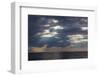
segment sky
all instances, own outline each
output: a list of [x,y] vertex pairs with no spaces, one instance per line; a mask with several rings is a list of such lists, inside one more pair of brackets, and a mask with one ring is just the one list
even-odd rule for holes
[[39,15],[28,15],[28,46],[31,47],[44,47],[42,46],[47,45],[47,47],[65,47],[69,46],[78,47],[87,47],[88,27],[88,17],[82,17],[66,16],[55,16]]

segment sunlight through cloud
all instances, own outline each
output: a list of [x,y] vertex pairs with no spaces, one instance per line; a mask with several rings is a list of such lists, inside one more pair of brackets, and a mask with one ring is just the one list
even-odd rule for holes
[[59,25],[53,27],[52,28],[56,30],[61,29],[65,29]]

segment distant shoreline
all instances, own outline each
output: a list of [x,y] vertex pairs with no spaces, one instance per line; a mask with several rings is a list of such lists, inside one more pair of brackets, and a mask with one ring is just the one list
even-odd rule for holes
[[42,48],[44,47],[33,47],[27,51],[30,53],[39,52],[77,52],[88,51],[88,48],[76,48],[64,47],[65,48],[58,47],[46,48],[48,47]]

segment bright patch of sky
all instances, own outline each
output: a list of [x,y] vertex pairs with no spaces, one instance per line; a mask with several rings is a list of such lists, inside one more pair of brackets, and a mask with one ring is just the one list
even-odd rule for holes
[[51,24],[47,24],[43,26],[48,27],[51,26],[49,25]]
[[52,19],[52,22],[56,23],[60,22],[58,20],[54,19]]
[[54,30],[65,29],[59,25],[55,26],[50,28],[53,28]]
[[59,33],[55,32],[45,32],[43,33],[42,33],[41,37],[53,37],[57,34]]
[[84,31],[88,30],[88,27],[82,27],[80,28]]
[[86,40],[85,35],[77,34],[75,35],[68,35],[69,39],[71,43],[78,43],[87,42],[87,38]]
[[49,31],[51,30],[47,29],[45,30],[44,30],[43,34],[46,34],[51,32]]

